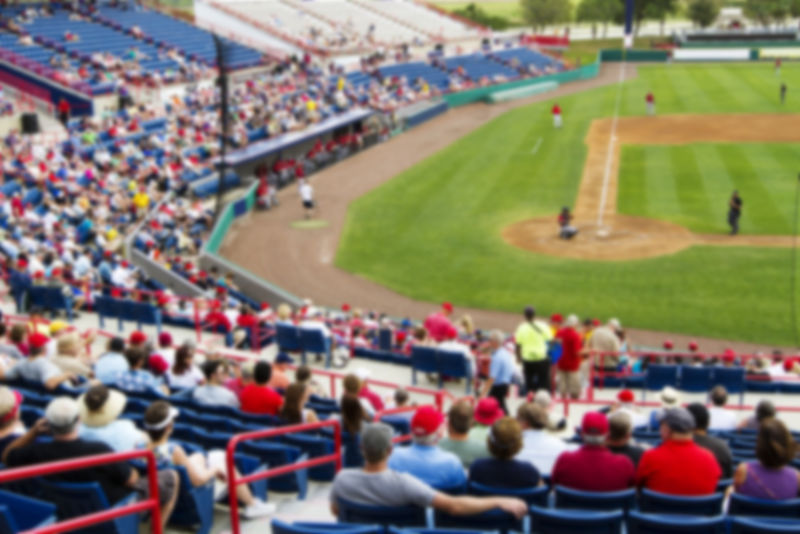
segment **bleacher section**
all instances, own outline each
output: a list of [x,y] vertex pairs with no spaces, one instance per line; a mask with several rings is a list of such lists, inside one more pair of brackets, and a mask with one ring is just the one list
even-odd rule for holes
[[405,77],[411,85],[419,78],[424,79],[431,87],[435,87],[441,90],[445,90],[449,88],[449,77],[447,73],[428,64],[423,62],[408,62],[378,68],[380,73],[385,78],[390,78],[396,76]]
[[494,79],[498,77],[515,78],[520,75],[517,71],[498,62],[480,53],[472,54],[445,58],[445,63],[449,71],[454,71],[463,67],[464,75],[474,81],[479,80],[484,77]]
[[341,26],[346,31],[351,31],[361,36],[368,36],[370,32],[374,42],[384,44],[395,44],[408,43],[415,40],[428,41],[428,36],[409,27],[382,16],[346,0],[314,0],[301,3],[302,8],[323,18]]
[[532,66],[541,71],[549,68],[553,69],[557,69],[561,66],[556,59],[527,48],[520,47],[506,50],[494,51],[491,55],[505,63],[510,63],[515,60],[520,66],[527,67]]
[[407,0],[359,0],[364,4],[366,4],[374,10],[384,13],[390,17],[409,21],[417,28],[433,36],[447,40],[454,40],[479,37],[479,31],[446,16]]
[[[146,38],[150,37],[158,44],[177,47],[190,59],[198,59],[210,65],[216,65],[216,52],[211,33],[182,21],[155,11],[138,11],[109,7],[103,7],[98,11],[101,17],[119,25],[128,31],[136,25],[143,30]],[[262,54],[256,50],[223,38],[226,48],[229,67],[233,69],[240,69],[258,65],[261,61]]]

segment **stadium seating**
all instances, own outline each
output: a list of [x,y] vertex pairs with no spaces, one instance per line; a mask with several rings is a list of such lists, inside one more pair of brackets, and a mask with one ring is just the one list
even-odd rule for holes
[[503,77],[507,79],[512,79],[518,77],[519,73],[513,69],[493,60],[485,55],[480,53],[465,55],[445,58],[445,63],[447,67],[451,72],[461,68],[469,79],[476,81],[484,78],[494,79],[498,77]]
[[631,511],[627,523],[627,534],[667,534],[671,533],[684,534],[724,534],[726,530],[726,522],[724,516],[706,517],[696,517],[680,514],[671,515],[642,513],[635,511]]
[[416,39],[424,41],[428,39],[426,35],[409,27],[382,16],[355,3],[344,0],[312,0],[298,5],[304,10],[321,18],[348,29],[360,36],[373,35],[375,42],[394,45],[411,42]]
[[[116,503],[109,503],[98,482],[83,483],[53,482],[44,479],[40,481],[45,498],[49,501],[56,503],[59,521],[109,509],[111,507],[119,507],[135,502],[136,497],[134,493]],[[139,516],[135,514],[117,518],[107,523],[102,523],[94,527],[89,527],[81,531],[84,534],[138,534],[139,522]]]
[[56,506],[51,503],[42,501],[0,489],[0,534],[16,534],[20,532],[27,531],[53,524],[56,520]]
[[424,62],[407,62],[384,66],[379,67],[378,71],[383,78],[388,78],[399,77],[407,79],[409,83],[415,83],[417,79],[422,79],[432,87],[443,91],[448,89],[450,85],[450,79],[447,73]]
[[325,534],[333,532],[339,534],[383,534],[384,530],[381,526],[365,526],[353,524],[333,523],[299,523],[291,524],[275,519],[271,523],[272,534]]
[[790,522],[779,520],[771,520],[764,518],[755,519],[755,518],[734,517],[730,522],[729,534],[783,534],[796,533],[799,525],[795,522]]
[[658,514],[685,514],[703,516],[712,516],[721,514],[724,494],[720,493],[707,496],[690,497],[686,496],[673,496],[645,489],[641,491],[639,502],[639,507],[642,512]]
[[493,487],[487,486],[470,480],[467,490],[469,494],[483,496],[496,496],[500,495],[520,498],[525,501],[528,505],[533,506],[547,507],[550,489],[548,486],[541,486],[532,488],[518,489],[513,489]]
[[338,509],[338,521],[346,523],[390,525],[402,527],[409,526],[428,526],[428,521],[426,509],[413,506],[401,507],[389,507],[364,505],[352,502],[345,499],[338,499],[337,503]]
[[732,515],[745,516],[762,516],[800,520],[800,499],[793,499],[786,501],[779,501],[759,499],[744,496],[736,493],[731,493],[728,509],[728,513]]
[[560,486],[556,486],[554,491],[556,508],[562,508],[603,511],[622,510],[627,514],[629,510],[634,509],[636,505],[636,492],[634,489],[611,492],[590,492],[577,490]]
[[621,511],[603,512],[581,511],[570,510],[566,511],[542,508],[534,506],[530,510],[530,526],[532,531],[541,534],[560,534],[566,532],[573,534],[621,534],[623,515]]
[[384,14],[395,19],[399,19],[413,23],[414,27],[428,34],[448,40],[457,40],[477,37],[479,32],[463,23],[411,1],[405,0],[383,0],[378,2],[369,2],[369,7],[373,10]]
[[501,61],[509,64],[515,61],[519,65],[525,67],[533,67],[540,71],[544,72],[548,69],[554,70],[558,70],[563,67],[556,59],[528,48],[519,47],[504,50],[494,51],[490,54]]

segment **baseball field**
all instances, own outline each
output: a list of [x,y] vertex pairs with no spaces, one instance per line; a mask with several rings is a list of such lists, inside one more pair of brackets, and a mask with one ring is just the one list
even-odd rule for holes
[[[532,302],[544,313],[561,312],[603,318],[618,316],[627,326],[767,344],[794,345],[796,328],[791,319],[795,193],[800,161],[800,64],[785,65],[779,77],[770,63],[639,66],[637,76],[623,83],[560,98],[565,127],[553,129],[550,100],[506,113],[352,203],[335,260],[336,265],[418,300],[437,301],[448,299],[462,306],[515,311]],[[556,215],[563,205],[574,210],[581,233],[573,242],[557,240]],[[727,201],[735,188],[745,201],[740,236],[727,236]],[[657,117],[646,117],[644,98],[649,90],[656,96]],[[781,82],[789,87],[786,104],[781,105],[778,95]]]

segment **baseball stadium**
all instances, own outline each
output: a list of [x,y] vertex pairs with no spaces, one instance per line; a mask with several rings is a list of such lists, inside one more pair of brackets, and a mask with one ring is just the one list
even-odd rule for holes
[[287,534],[762,534],[800,532],[800,242],[800,0],[364,0],[19,0],[0,4],[0,534],[112,533]]

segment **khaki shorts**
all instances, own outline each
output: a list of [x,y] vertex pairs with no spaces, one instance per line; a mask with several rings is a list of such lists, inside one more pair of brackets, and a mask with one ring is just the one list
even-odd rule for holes
[[568,395],[576,398],[580,396],[582,388],[582,383],[580,371],[569,372],[557,370],[556,375],[556,387],[560,395],[564,396]]

